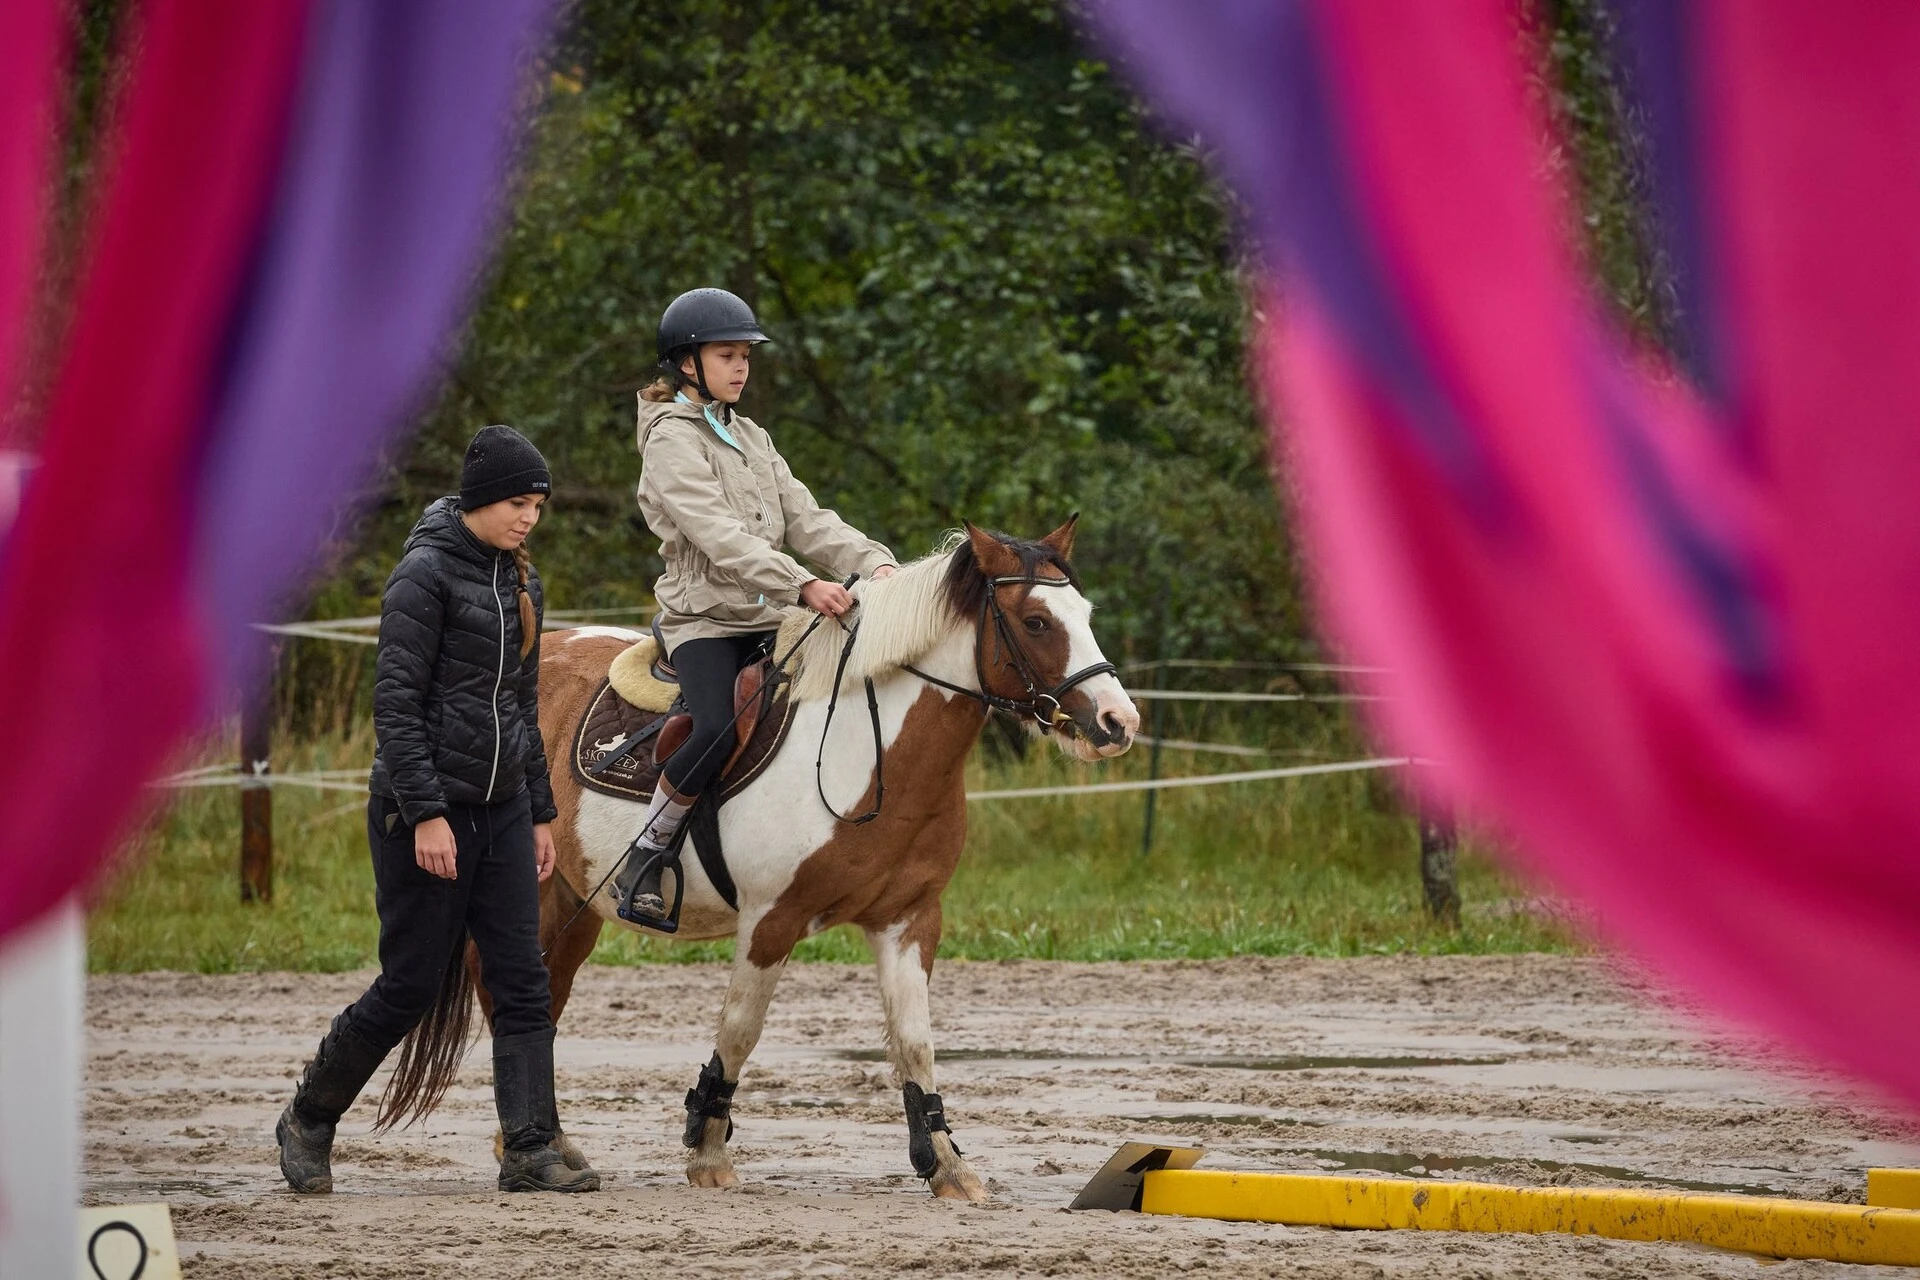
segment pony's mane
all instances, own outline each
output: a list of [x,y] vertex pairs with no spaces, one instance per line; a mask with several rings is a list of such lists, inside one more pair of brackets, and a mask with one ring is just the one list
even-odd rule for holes
[[[845,674],[847,684],[881,674],[923,657],[958,624],[960,617],[948,604],[946,587],[948,563],[967,545],[964,533],[949,535],[931,554],[904,565],[887,579],[863,581],[854,588],[860,603],[850,620],[859,623],[859,636]],[[831,620],[822,622],[802,644],[799,639],[816,616],[810,609],[792,610],[779,630],[775,655],[784,657],[797,642],[802,646],[789,667],[795,701],[825,699],[833,692],[834,674],[845,640],[845,632]]]
[[[952,631],[979,614],[988,586],[966,534],[957,530],[947,535],[930,554],[903,566],[889,578],[861,583],[855,588],[860,604],[854,615],[860,632],[842,682],[844,688],[919,660]],[[791,611],[780,629],[775,654],[783,657],[798,643],[801,647],[789,667],[795,701],[823,700],[833,693],[834,675],[846,636],[833,622],[822,623],[802,644],[800,638],[816,615],[805,609]],[[1048,565],[1078,585],[1070,565],[1051,546],[995,533],[995,537],[1019,558],[1025,576],[1035,576]]]

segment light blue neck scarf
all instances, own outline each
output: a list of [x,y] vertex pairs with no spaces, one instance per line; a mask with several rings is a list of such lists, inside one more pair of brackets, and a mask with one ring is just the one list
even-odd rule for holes
[[[703,415],[709,424],[724,442],[744,455],[744,451],[728,429],[712,402],[702,406]],[[691,406],[695,403],[681,391],[675,394],[676,402]]]

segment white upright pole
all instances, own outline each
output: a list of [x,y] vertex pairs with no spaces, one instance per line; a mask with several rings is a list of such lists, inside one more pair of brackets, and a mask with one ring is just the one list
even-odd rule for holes
[[83,1076],[84,922],[78,904],[69,902],[0,946],[0,1277],[68,1278],[79,1275],[78,1240],[80,1090]]

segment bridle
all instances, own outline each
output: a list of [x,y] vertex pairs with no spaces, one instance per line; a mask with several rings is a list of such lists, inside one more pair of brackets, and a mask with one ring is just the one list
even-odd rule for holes
[[[1043,734],[1055,732],[1071,735],[1075,729],[1073,718],[1064,711],[1061,700],[1070,690],[1101,674],[1118,674],[1117,666],[1104,660],[1070,673],[1054,684],[1043,688],[1043,680],[1014,630],[1011,622],[998,600],[998,588],[1011,585],[1039,586],[1073,586],[1068,578],[1044,578],[1031,574],[987,578],[987,590],[982,601],[975,654],[978,689],[971,689],[946,681],[905,663],[903,669],[926,682],[973,699],[988,708],[1031,719]],[[1026,692],[1026,698],[1009,698],[989,692],[985,646],[989,622],[996,647],[996,664],[1010,666],[1020,678]]]
[[[975,654],[978,690],[947,682],[910,664],[901,664],[904,670],[926,682],[974,700],[989,708],[1032,719],[1043,734],[1059,732],[1070,736],[1075,730],[1074,719],[1063,710],[1060,699],[1075,687],[1101,674],[1118,674],[1116,665],[1102,660],[1073,673],[1043,689],[1042,679],[999,603],[996,591],[1004,585],[1072,586],[1070,579],[1018,575],[989,578],[978,625]],[[836,710],[838,697],[860,628],[840,623],[846,635],[837,664],[816,759],[816,791],[823,805],[838,820],[858,827],[878,817],[885,803],[884,750],[876,692],[871,676],[863,680],[873,737],[875,760],[875,801],[865,813],[852,817],[838,811],[826,797],[822,775],[827,739]],[[1016,670],[1028,695],[1023,699],[1009,698],[988,692],[985,646],[989,623],[996,646],[995,659]]]

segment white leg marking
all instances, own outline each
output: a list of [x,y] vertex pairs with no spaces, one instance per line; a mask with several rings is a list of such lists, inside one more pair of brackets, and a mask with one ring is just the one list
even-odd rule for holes
[[[758,968],[747,957],[753,928],[743,926],[738,935],[736,955],[720,1019],[715,1048],[720,1057],[726,1081],[736,1083],[762,1031],[765,1016],[784,968],[784,961],[767,969]],[[688,1182],[700,1187],[727,1187],[739,1182],[726,1145],[728,1120],[707,1119],[699,1145],[689,1155],[687,1170]]]
[[[901,945],[906,926],[902,921],[882,931],[868,931],[867,936],[875,957],[887,1030],[889,1059],[897,1086],[911,1082],[928,1094],[936,1093],[927,972],[922,963],[919,942]],[[986,1187],[960,1156],[947,1132],[932,1133],[937,1168],[928,1183],[935,1196],[983,1202],[989,1198]]]

